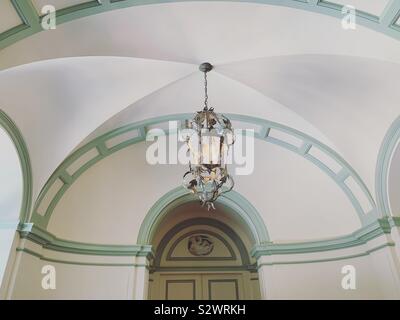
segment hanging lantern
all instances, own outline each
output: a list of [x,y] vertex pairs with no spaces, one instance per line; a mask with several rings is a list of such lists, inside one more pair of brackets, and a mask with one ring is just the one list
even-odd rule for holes
[[207,72],[211,71],[213,67],[208,63],[203,63],[200,67],[200,71],[204,72],[205,94],[204,107],[202,111],[197,112],[193,119],[186,122],[186,126],[189,131],[186,140],[190,156],[189,171],[184,174],[184,186],[198,196],[203,206],[207,206],[208,211],[211,208],[215,209],[214,203],[218,196],[233,189],[234,185],[233,179],[229,174],[227,168],[227,159],[230,147],[234,144],[234,132],[230,120],[222,115],[215,113],[213,108],[208,108],[208,99]]

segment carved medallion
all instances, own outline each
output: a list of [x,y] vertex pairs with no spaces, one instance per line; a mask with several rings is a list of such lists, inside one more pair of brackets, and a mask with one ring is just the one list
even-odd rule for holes
[[199,235],[194,235],[189,238],[188,241],[188,249],[191,254],[197,256],[205,256],[209,255],[212,251],[214,247],[214,243],[213,242],[209,236],[205,235],[197,234]]

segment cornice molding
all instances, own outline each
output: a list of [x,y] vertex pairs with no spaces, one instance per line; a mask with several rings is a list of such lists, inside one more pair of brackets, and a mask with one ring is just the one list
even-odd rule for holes
[[[250,254],[258,260],[264,256],[306,254],[339,250],[366,245],[369,242],[383,235],[390,235],[392,228],[400,228],[400,218],[381,218],[367,226],[363,227],[349,235],[318,241],[287,243],[275,243],[271,242],[254,246]],[[21,238],[25,239],[39,245],[46,250],[83,255],[114,256],[144,257],[149,261],[154,258],[154,253],[151,245],[122,245],[92,244],[76,242],[60,239],[50,233],[39,228],[31,224],[21,224],[18,229]],[[386,242],[371,249],[364,249],[358,254],[342,254],[328,258],[273,262],[267,263],[268,265],[279,264],[289,264],[306,263],[342,260],[369,255],[371,253],[386,247],[392,247],[396,244],[389,240],[384,240]],[[134,263],[105,263],[81,261],[73,261],[53,259],[26,247],[19,246],[16,251],[22,251],[43,260],[69,264],[92,265],[142,266],[145,265]]]
[[67,253],[87,255],[112,256],[121,256],[144,257],[149,259],[155,256],[150,245],[119,245],[95,244],[76,242],[57,238],[50,233],[32,224],[24,224],[19,226],[18,231],[22,239],[26,239],[34,243],[39,245],[44,249]]
[[[365,226],[349,235],[339,237],[326,240],[297,243],[274,243],[272,242],[268,244],[258,245],[253,248],[251,254],[254,257],[258,259],[262,256],[282,255],[289,254],[299,254],[321,252],[344,249],[364,245],[376,238],[386,234],[390,234],[392,229],[400,224],[400,219],[387,218],[383,218],[377,220],[369,225]],[[394,245],[394,243],[390,243],[390,245]]]

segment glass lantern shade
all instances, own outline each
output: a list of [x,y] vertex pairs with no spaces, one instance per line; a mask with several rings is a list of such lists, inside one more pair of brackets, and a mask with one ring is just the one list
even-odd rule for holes
[[230,191],[233,187],[234,183],[232,177],[228,174],[227,165],[227,159],[230,146],[234,144],[234,135],[231,123],[227,118],[222,115],[214,113],[212,109],[206,109],[197,113],[192,121],[187,122],[187,129],[190,129],[190,134],[187,135],[186,140],[190,157],[189,171],[184,174],[184,186],[198,196],[203,205],[206,205],[208,209],[214,208],[214,203],[220,194]]

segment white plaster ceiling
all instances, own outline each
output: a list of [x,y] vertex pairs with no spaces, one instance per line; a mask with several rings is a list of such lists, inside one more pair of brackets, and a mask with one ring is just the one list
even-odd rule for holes
[[196,73],[199,62],[209,61],[217,67],[210,77],[210,100],[218,111],[252,115],[280,122],[305,132],[331,146],[353,165],[373,193],[375,163],[379,146],[388,127],[399,112],[400,93],[397,89],[400,57],[400,43],[396,40],[360,26],[355,30],[343,30],[339,19],[291,8],[257,4],[216,2],[210,3],[187,2],[133,7],[112,11],[76,20],[60,25],[54,30],[38,33],[0,51],[0,107],[8,113],[23,133],[31,156],[34,179],[34,195],[36,196],[49,176],[68,154],[84,141],[127,122],[169,113],[194,112],[201,106],[202,82],[201,75]]
[[199,64],[207,60],[215,64],[225,64],[229,62],[272,56],[303,54],[330,54],[358,56],[400,62],[400,49],[397,40],[358,25],[356,30],[343,30],[340,19],[316,13],[285,7],[251,3],[213,2],[201,2],[193,1],[139,6],[115,10],[83,18],[59,25],[56,30],[41,32],[16,43],[0,51],[0,69],[34,61],[74,56],[129,56]]
[[78,144],[95,128],[133,102],[163,86],[194,71],[193,65],[129,58],[107,57],[92,57],[90,58],[70,58],[54,60],[27,65],[4,71],[0,75],[0,104],[11,118],[15,120],[25,139],[29,150],[33,169],[34,183],[34,192],[36,196],[50,175],[71,151]]

